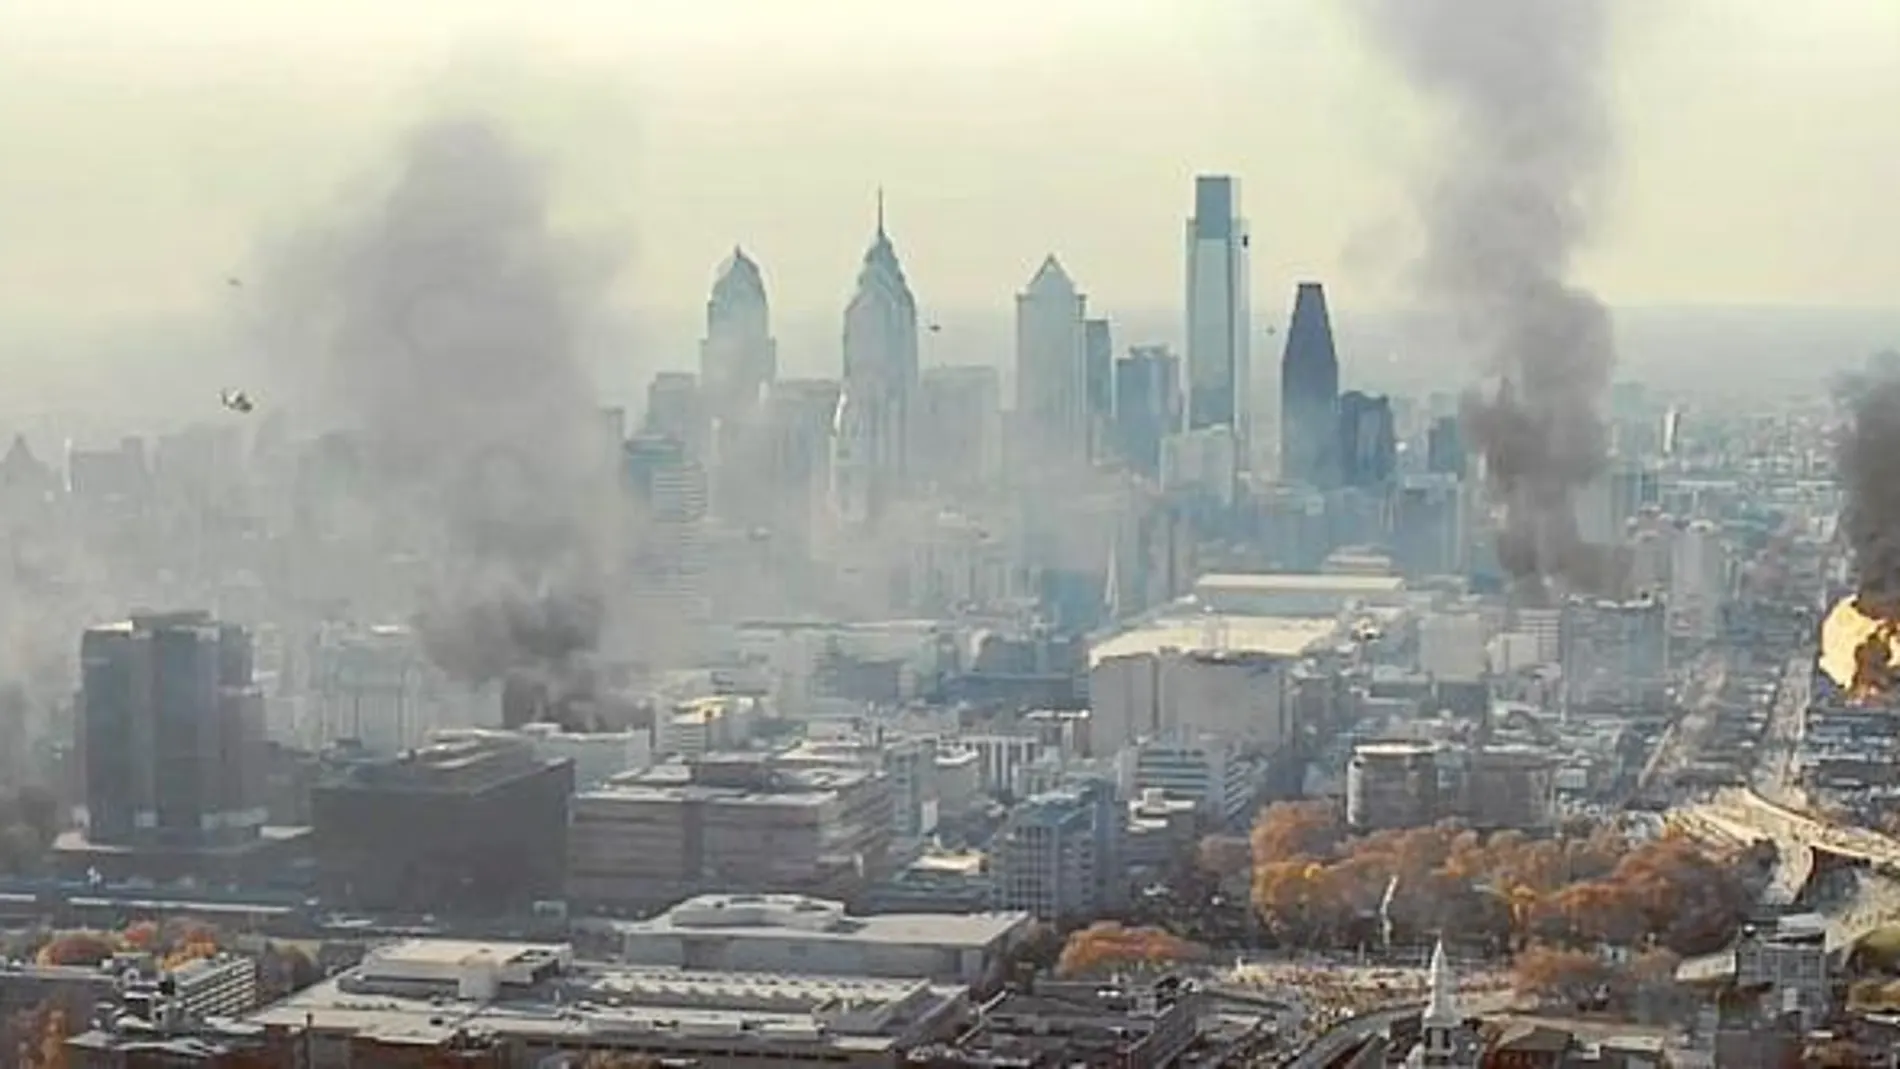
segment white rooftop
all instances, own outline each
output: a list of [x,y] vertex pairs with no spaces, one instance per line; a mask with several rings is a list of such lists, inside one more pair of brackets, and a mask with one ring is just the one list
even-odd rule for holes
[[1031,924],[1028,913],[1004,912],[965,914],[930,913],[847,916],[842,903],[793,894],[707,894],[685,900],[660,915],[647,920],[616,923],[616,930],[626,936],[659,935],[678,937],[827,940],[979,949],[990,945]]
[[1340,631],[1334,618],[1280,617],[1222,614],[1200,615],[1159,618],[1093,644],[1090,651],[1091,667],[1108,658],[1154,654],[1171,648],[1187,653],[1255,654],[1291,658],[1303,656],[1329,644]]

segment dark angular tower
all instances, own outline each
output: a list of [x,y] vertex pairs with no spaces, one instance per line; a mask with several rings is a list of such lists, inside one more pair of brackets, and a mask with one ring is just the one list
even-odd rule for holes
[[1339,368],[1323,287],[1317,282],[1300,282],[1288,330],[1281,371],[1281,480],[1326,488],[1337,484],[1339,476],[1338,450],[1339,436],[1338,408]]

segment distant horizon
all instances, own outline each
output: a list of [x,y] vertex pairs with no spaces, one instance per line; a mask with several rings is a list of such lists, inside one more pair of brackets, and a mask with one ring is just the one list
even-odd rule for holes
[[[104,322],[29,338],[16,325],[0,324],[0,370],[9,386],[0,396],[0,435],[25,430],[37,449],[55,429],[93,444],[126,433],[150,433],[218,416],[216,391],[241,385],[255,392],[267,411],[279,396],[261,361],[250,360],[228,320],[182,313],[162,319]],[[1900,348],[1900,307],[1658,303],[1611,306],[1618,337],[1617,381],[1638,381],[1673,396],[1763,398],[1825,393],[1830,376],[1855,368],[1882,349]],[[1435,390],[1458,391],[1479,380],[1479,368],[1457,354],[1456,343],[1420,326],[1435,318],[1427,311],[1358,308],[1335,301],[1332,306],[1345,387],[1416,397]],[[643,412],[646,384],[657,371],[695,370],[703,309],[689,312],[625,309],[590,350],[600,403]],[[1013,357],[1013,310],[1005,301],[973,308],[932,307],[925,301],[922,321],[942,323],[943,332],[922,334],[923,366],[980,364],[998,367],[1009,387]],[[780,378],[832,378],[839,373],[842,300],[838,312],[773,313],[773,329],[780,342]],[[1110,316],[1118,356],[1135,344],[1166,344],[1180,351],[1181,314],[1166,306]],[[1254,360],[1257,378],[1274,374],[1279,355],[1277,328],[1292,304],[1289,285],[1286,309],[1255,307]]]

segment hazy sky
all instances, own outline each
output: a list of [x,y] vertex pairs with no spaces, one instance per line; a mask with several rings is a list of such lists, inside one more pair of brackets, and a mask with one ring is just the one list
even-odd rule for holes
[[[1182,225],[1196,171],[1236,173],[1253,227],[1257,304],[1269,313],[1296,275],[1330,279],[1337,304],[1394,303],[1393,270],[1407,253],[1403,174],[1424,140],[1406,95],[1360,46],[1338,0],[66,0],[0,0],[0,324],[49,326],[215,307],[262,240],[333,202],[352,180],[373,172],[400,126],[446,101],[493,104],[560,164],[566,209],[580,223],[618,228],[635,246],[628,301],[661,317],[690,316],[703,300],[714,265],[736,240],[757,254],[778,307],[811,314],[841,307],[870,227],[874,187],[886,186],[892,231],[925,307],[1004,307],[1052,248],[1101,310],[1171,308],[1181,291]],[[1623,144],[1611,211],[1583,271],[1614,302],[1900,305],[1900,4],[1892,0],[1625,0],[1611,79]]]

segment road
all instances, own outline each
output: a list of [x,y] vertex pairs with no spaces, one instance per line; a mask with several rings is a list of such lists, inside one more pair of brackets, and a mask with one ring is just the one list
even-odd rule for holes
[[1662,732],[1637,778],[1637,793],[1642,796],[1661,783],[1665,783],[1703,744],[1720,713],[1720,699],[1728,672],[1728,661],[1719,651],[1702,655],[1687,672],[1681,692],[1681,713]]
[[1287,1064],[1287,1069],[1322,1069],[1354,1046],[1374,1036],[1385,1032],[1408,1015],[1421,1012],[1424,1002],[1416,1002],[1378,1011],[1346,1021],[1323,1034]]
[[1756,793],[1766,800],[1796,809],[1804,808],[1805,800],[1796,781],[1795,759],[1805,732],[1808,707],[1811,700],[1813,663],[1809,655],[1791,657],[1781,675],[1768,721],[1764,730],[1759,758],[1750,780]]

